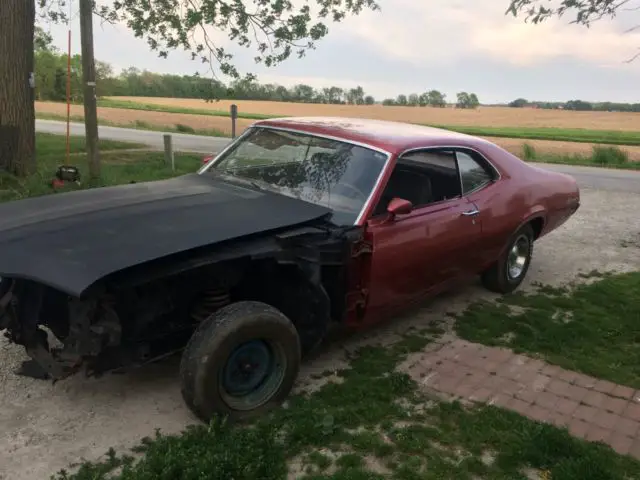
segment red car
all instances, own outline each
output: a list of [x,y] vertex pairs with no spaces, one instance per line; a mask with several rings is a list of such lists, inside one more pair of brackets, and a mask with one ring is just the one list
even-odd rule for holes
[[59,380],[83,368],[89,375],[123,369],[182,351],[181,372],[182,392],[187,405],[204,421],[216,414],[250,417],[279,404],[290,393],[302,358],[323,340],[331,322],[358,329],[373,324],[414,303],[478,274],[490,291],[509,293],[523,281],[531,261],[534,241],[563,224],[579,208],[579,190],[572,177],[532,167],[489,141],[447,131],[400,123],[344,118],[289,118],[257,122],[197,172],[170,180],[81,191],[0,204],[0,326],[11,340],[24,346],[33,360],[25,364],[21,373]]

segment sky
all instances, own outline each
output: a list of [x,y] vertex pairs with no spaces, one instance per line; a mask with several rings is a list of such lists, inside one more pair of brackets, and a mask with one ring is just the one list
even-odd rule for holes
[[[235,62],[241,73],[256,73],[260,82],[290,86],[303,83],[319,88],[331,86],[350,88],[359,85],[378,100],[438,89],[454,100],[457,91],[475,92],[482,103],[503,103],[521,97],[531,100],[562,101],[573,99],[596,101],[640,102],[640,58],[630,63],[624,62],[640,51],[640,29],[627,31],[640,22],[640,0],[637,10],[620,11],[616,19],[603,19],[589,28],[570,24],[570,17],[532,25],[504,13],[510,0],[378,0],[381,10],[364,12],[329,25],[329,34],[301,60],[294,55],[276,67],[268,68],[254,64],[255,50],[238,48]],[[161,73],[189,74],[206,72],[198,61],[192,61],[186,52],[173,51],[167,59],[159,58],[142,39],[136,39],[124,25],[107,25],[94,17],[95,57],[113,65],[116,71],[131,66]],[[68,26],[43,26],[53,34],[55,45],[66,51]],[[80,53],[78,16],[71,21],[72,53]],[[210,32],[219,44],[234,47],[222,32]],[[72,11],[77,11],[77,0],[72,0]]]

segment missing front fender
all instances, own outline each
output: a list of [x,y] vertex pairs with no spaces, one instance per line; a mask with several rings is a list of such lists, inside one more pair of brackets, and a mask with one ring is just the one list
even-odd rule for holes
[[8,311],[10,303],[13,297],[12,292],[13,287],[13,283],[11,280],[0,277],[0,330],[3,330],[9,327],[10,317]]

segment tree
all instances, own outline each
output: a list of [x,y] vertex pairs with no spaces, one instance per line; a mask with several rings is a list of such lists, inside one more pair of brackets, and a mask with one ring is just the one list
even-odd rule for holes
[[420,102],[420,98],[418,94],[413,93],[408,96],[408,105],[411,106],[418,106]]
[[561,17],[567,14],[576,16],[570,23],[588,26],[592,23],[605,17],[614,18],[619,8],[629,3],[629,0],[559,0],[557,7],[549,7],[548,0],[511,0],[507,12],[517,17],[522,11],[526,11],[526,20],[530,20],[535,24],[540,23],[552,17]]
[[[179,48],[190,52],[192,58],[207,64],[213,77],[220,73],[236,78],[242,77],[234,64],[234,56],[215,42],[210,34],[212,30],[225,32],[238,46],[255,49],[255,62],[274,67],[294,54],[301,57],[329,32],[326,21],[339,22],[348,15],[357,15],[364,9],[378,10],[375,0],[317,0],[296,3],[284,0],[270,1],[226,0],[164,0],[151,2],[147,0],[119,0],[95,6],[95,13],[107,21],[126,24],[136,37],[145,39],[152,50],[165,59],[170,51]],[[24,175],[35,168],[35,115],[33,103],[33,89],[29,87],[29,76],[34,70],[34,32],[36,16],[35,3],[39,6],[41,16],[53,21],[66,21],[66,2],[62,0],[0,0],[0,126],[3,130],[3,152],[0,167]],[[10,131],[14,137],[10,148],[4,138]],[[210,89],[207,93],[213,95],[216,89]],[[249,73],[246,78],[255,78]]]
[[[254,47],[257,54],[254,60],[267,66],[274,66],[289,58],[293,52],[300,57],[305,55],[307,50],[315,48],[315,43],[325,37],[329,31],[324,21],[328,19],[338,23],[348,15],[357,15],[364,9],[379,10],[376,0],[316,0],[309,2],[235,0],[231,2],[220,0],[191,0],[184,2],[177,0],[163,0],[155,3],[144,0],[120,0],[111,4],[98,7],[98,14],[109,21],[126,23],[136,37],[146,39],[151,49],[166,58],[171,50],[179,48],[189,51],[194,59],[199,58],[221,73],[237,78],[241,75],[233,63],[233,55],[215,43],[210,34],[210,29],[227,32],[231,40],[245,48]],[[311,11],[313,3],[317,11]],[[320,21],[313,21],[314,15]]]
[[58,52],[58,48],[53,45],[53,38],[51,34],[44,31],[40,26],[35,26],[34,33],[34,52]]
[[364,99],[364,103],[367,105],[374,105],[375,103],[375,99],[373,96],[369,95],[366,95]]
[[446,95],[437,90],[430,90],[427,94],[427,102],[429,106],[444,108],[446,105]]
[[476,109],[479,105],[479,101],[477,96],[475,93],[459,92],[457,95],[457,99],[456,108],[469,109]]
[[331,104],[337,104],[341,103],[344,95],[344,89],[337,87],[333,86],[328,88],[323,88],[324,102]]
[[402,94],[399,94],[396,100],[396,104],[398,105],[405,106],[408,104],[408,100],[406,95]]
[[594,109],[591,103],[580,100],[571,100],[566,103],[564,107],[566,110],[585,111],[590,111]]
[[[569,16],[573,18],[570,23],[588,27],[593,23],[605,18],[614,18],[620,10],[628,11],[639,9],[640,5],[630,6],[631,0],[558,0],[555,6],[549,6],[549,0],[511,0],[507,12],[516,17],[524,12],[525,20],[537,24],[543,22],[549,18]],[[631,62],[640,56],[640,51],[626,61]],[[637,25],[628,31],[638,29]]]
[[0,168],[21,176],[29,174],[35,170],[35,119],[34,96],[34,46],[42,46],[34,44],[35,22],[35,1],[23,0],[0,0],[0,7]]
[[509,107],[517,108],[521,108],[526,106],[529,102],[525,99],[523,98],[519,98],[509,103]]
[[360,105],[364,105],[364,92],[363,87],[359,86],[351,89],[346,93],[346,99],[348,104]]

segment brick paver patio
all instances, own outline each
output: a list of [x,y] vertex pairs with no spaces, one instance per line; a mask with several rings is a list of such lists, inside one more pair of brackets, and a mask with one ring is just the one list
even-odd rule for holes
[[489,403],[513,410],[532,419],[568,428],[571,434],[592,441],[603,441],[620,453],[640,458],[640,392],[630,387],[619,385],[547,364],[537,359],[515,354],[508,349],[487,347],[458,339],[454,339],[437,350],[426,352],[411,358],[406,371],[427,389],[463,400]]

